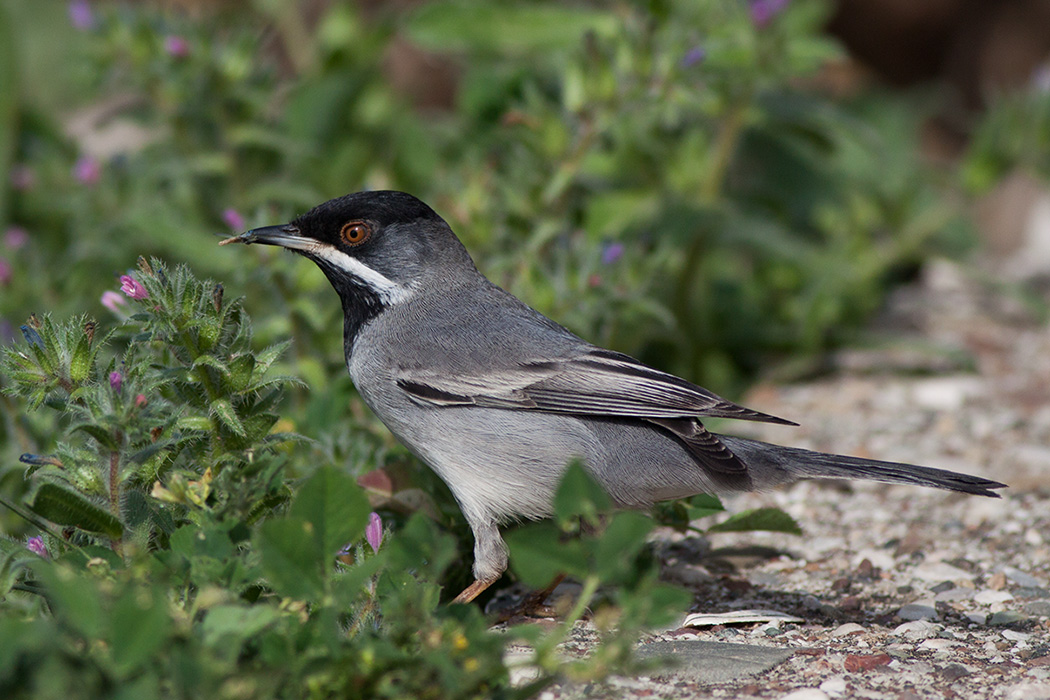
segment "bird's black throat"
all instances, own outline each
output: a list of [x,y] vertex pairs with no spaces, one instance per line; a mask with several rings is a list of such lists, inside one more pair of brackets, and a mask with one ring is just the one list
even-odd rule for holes
[[322,260],[316,260],[319,266],[340,297],[344,316],[344,352],[349,359],[354,342],[362,325],[378,315],[384,310],[385,305],[376,291],[345,271],[328,264]]

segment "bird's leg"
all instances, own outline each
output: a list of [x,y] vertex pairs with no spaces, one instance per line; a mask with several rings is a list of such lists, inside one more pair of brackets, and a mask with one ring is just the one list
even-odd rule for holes
[[487,580],[476,580],[453,599],[452,603],[468,603],[474,600],[480,594],[501,577],[497,576]]
[[477,521],[468,518],[475,539],[473,572],[475,577],[474,582],[453,599],[452,603],[469,603],[499,579],[507,568],[508,562],[508,551],[496,524],[490,521]]

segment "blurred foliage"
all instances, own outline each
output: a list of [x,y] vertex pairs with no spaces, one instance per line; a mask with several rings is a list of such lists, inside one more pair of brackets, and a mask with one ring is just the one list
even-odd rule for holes
[[[0,494],[0,504],[39,528],[41,534],[24,541],[0,535],[0,694],[5,698],[97,698],[120,697],[255,698],[267,697],[416,698],[529,697],[561,676],[589,682],[632,667],[632,647],[642,629],[668,623],[688,604],[689,594],[655,583],[657,569],[643,551],[653,522],[638,513],[611,513],[607,497],[577,466],[557,491],[556,522],[532,525],[515,532],[528,546],[514,552],[515,568],[530,582],[549,579],[563,560],[585,588],[562,622],[549,631],[523,627],[495,636],[477,607],[440,604],[441,583],[457,557],[457,540],[424,514],[387,516],[402,525],[385,539],[379,530],[367,536],[371,507],[365,490],[341,466],[317,465],[290,492],[289,445],[297,436],[272,431],[278,417],[272,411],[290,380],[268,373],[284,347],[251,351],[251,327],[240,300],[226,300],[221,286],[195,279],[184,267],[173,270],[143,261],[136,276],[123,279],[134,313],[113,332],[81,317],[63,321],[35,319],[22,328],[23,342],[5,349],[0,361],[9,396],[23,400],[27,410],[46,408],[56,420],[56,453],[22,455],[32,492],[23,500]],[[589,659],[566,661],[558,648],[587,611],[604,637]],[[509,640],[531,643],[531,682],[512,689],[503,650]],[[119,362],[106,351],[122,336],[130,340]]]

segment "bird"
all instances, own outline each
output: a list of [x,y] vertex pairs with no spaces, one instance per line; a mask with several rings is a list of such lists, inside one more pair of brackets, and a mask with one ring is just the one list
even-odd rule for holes
[[473,582],[453,600],[468,604],[500,578],[508,567],[508,550],[499,529],[508,522],[549,517],[560,478],[571,463],[581,463],[620,509],[646,509],[661,501],[692,496],[767,489],[806,478],[858,479],[911,484],[992,497],[1006,484],[979,477],[928,467],[824,453],[711,432],[703,425],[704,418],[724,418],[792,425],[797,423],[741,406],[682,378],[646,365],[631,356],[589,343],[484,277],[448,223],[421,199],[400,191],[362,191],[331,199],[284,224],[255,228],[220,242],[278,246],[308,258],[320,268],[340,298],[343,312],[343,347],[347,369],[362,399],[392,433],[447,484],[471,529],[474,540]]

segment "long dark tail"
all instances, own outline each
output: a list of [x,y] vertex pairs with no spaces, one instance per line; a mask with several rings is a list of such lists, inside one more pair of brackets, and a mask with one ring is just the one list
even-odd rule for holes
[[883,482],[911,484],[991,497],[1000,497],[992,489],[1006,488],[1005,484],[979,477],[928,467],[823,453],[719,434],[719,439],[746,464],[754,488],[760,489],[808,478],[864,479]]

